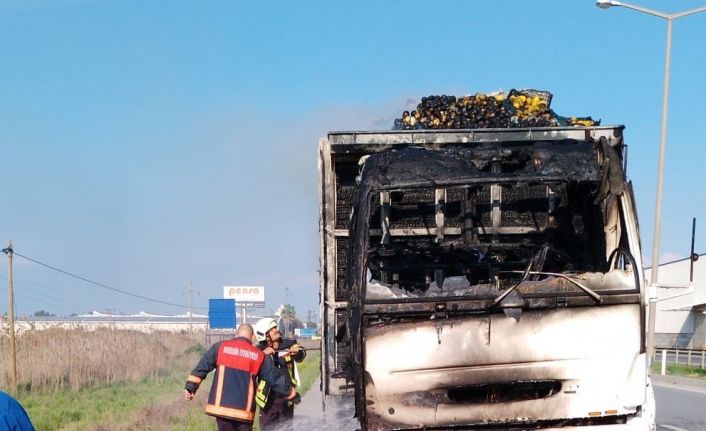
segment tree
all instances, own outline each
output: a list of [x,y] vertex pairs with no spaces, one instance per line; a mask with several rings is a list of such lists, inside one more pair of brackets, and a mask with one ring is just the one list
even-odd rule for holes
[[295,307],[290,304],[282,304],[278,309],[277,313],[276,314],[281,317],[285,316],[295,318],[296,316],[296,312]]
[[275,314],[279,317],[279,327],[280,331],[284,337],[290,337],[294,336],[294,329],[302,326],[301,322],[296,318],[296,311],[294,307],[290,304],[282,304],[278,309]]
[[57,316],[44,310],[37,310],[39,311],[35,311],[33,315],[36,317],[40,317]]

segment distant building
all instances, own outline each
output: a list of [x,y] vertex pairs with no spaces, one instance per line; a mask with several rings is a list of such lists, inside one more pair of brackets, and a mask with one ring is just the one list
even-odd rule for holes
[[[691,260],[687,258],[661,264],[658,273],[658,297],[655,327],[655,344],[657,348],[663,347],[674,348],[706,349],[706,254],[702,254],[693,264],[693,281],[690,281],[690,270]],[[651,273],[650,268],[645,271],[645,278],[648,285]]]
[[[93,330],[100,328],[108,328],[118,330],[133,330],[142,332],[165,331],[172,332],[195,331],[204,331],[208,329],[208,315],[192,313],[194,314],[166,315],[143,312],[128,315],[94,311],[87,314],[67,316],[32,316],[20,317],[15,320],[15,328],[18,334],[30,330],[43,330],[53,328]],[[247,323],[254,324],[264,316],[247,314]],[[0,333],[9,330],[8,320],[3,317],[0,321]],[[235,328],[228,330],[221,330],[226,335],[232,335]],[[236,324],[241,324],[242,317],[237,315]]]
[[106,328],[122,330],[134,330],[143,332],[162,331],[177,332],[193,330],[204,330],[207,324],[207,316],[196,314],[191,315],[187,314],[170,316],[141,312],[132,315],[112,314],[94,311],[88,314],[72,316],[33,316],[16,319],[15,328],[18,333],[28,330],[41,330],[53,328],[94,330],[98,328]]

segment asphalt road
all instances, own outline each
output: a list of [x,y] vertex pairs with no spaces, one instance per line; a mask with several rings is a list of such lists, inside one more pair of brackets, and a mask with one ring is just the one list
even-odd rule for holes
[[322,394],[320,390],[320,380],[317,380],[303,397],[301,403],[295,407],[294,424],[294,429],[307,430],[334,431],[354,431],[359,429],[357,420],[353,418],[353,399],[348,399],[342,402],[330,398],[327,402],[327,407],[324,412],[322,401]]
[[701,431],[706,430],[706,388],[702,388],[655,383],[654,385],[656,404],[656,422],[658,431]]

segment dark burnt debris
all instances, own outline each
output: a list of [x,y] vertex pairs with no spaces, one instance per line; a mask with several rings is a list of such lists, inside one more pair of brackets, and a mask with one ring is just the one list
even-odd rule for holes
[[[371,189],[381,189],[391,186],[402,188],[407,187],[432,186],[438,183],[455,183],[459,184],[517,180],[538,182],[550,179],[577,182],[597,182],[600,178],[600,170],[596,158],[593,143],[565,140],[560,141],[534,142],[530,145],[523,143],[516,144],[508,143],[502,146],[495,143],[480,143],[474,147],[448,148],[441,150],[430,150],[417,147],[410,147],[395,151],[371,154],[364,165],[359,186]],[[493,164],[500,164],[502,172],[493,172]]]
[[[607,267],[603,237],[603,207],[594,203],[611,193],[611,178],[622,177],[622,169],[608,174],[597,161],[595,143],[566,140],[561,141],[509,144],[501,148],[490,142],[471,147],[430,150],[414,147],[371,155],[364,165],[354,206],[369,216],[359,217],[357,229],[369,229],[369,239],[354,234],[361,248],[367,242],[367,272],[382,285],[423,294],[431,287],[441,289],[446,278],[461,277],[468,281],[468,293],[492,295],[491,290],[506,288],[521,281],[523,270],[531,263],[534,271],[569,272],[605,271]],[[388,211],[389,229],[435,229],[439,205],[435,191],[440,187],[446,188],[443,206],[445,228],[457,228],[454,234],[439,236],[392,236],[384,241],[381,223],[381,211]],[[390,187],[389,209],[382,208],[379,191]],[[502,191],[502,202],[494,205],[490,197],[494,186]],[[500,221],[493,221],[495,211]]]
[[500,128],[553,127],[560,126],[597,126],[601,122],[588,117],[564,117],[557,114],[551,109],[552,94],[546,91],[527,89],[519,90],[513,89],[507,95],[501,92],[460,96],[434,95],[423,97],[415,110],[403,112],[400,118],[395,119],[393,129],[398,130],[427,129],[467,129]]

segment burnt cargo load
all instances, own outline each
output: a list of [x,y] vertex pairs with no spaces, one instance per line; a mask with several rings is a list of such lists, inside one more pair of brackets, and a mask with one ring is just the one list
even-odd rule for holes
[[327,399],[349,396],[363,430],[466,429],[591,429],[654,430],[654,404],[648,379],[644,334],[646,300],[637,222],[631,187],[624,174],[623,126],[596,126],[461,130],[420,130],[377,132],[333,132],[320,141],[321,311],[325,325],[322,343],[322,388]]
[[501,91],[488,94],[479,93],[461,96],[435,95],[423,97],[415,110],[402,112],[401,117],[394,120],[394,130],[442,129],[516,128],[579,126],[598,126],[601,122],[590,117],[564,117],[551,110],[552,94],[548,91],[529,89],[512,89],[506,94]]

